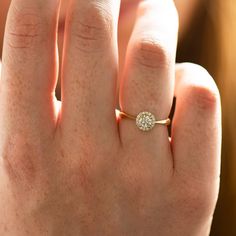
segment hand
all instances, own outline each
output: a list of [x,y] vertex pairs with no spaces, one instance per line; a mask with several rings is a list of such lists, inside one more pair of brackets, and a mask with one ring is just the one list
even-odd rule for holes
[[22,236],[31,235],[79,235],[84,236],[125,235],[129,236],[148,235],[179,236],[208,235],[218,193],[219,184],[221,135],[219,94],[213,80],[205,70],[199,66],[188,64],[175,65],[178,24],[177,13],[172,0],[149,0],[141,4],[135,27],[128,49],[125,70],[120,87],[120,105],[123,110],[134,115],[146,110],[154,113],[158,120],[168,118],[174,94],[177,100],[170,141],[166,126],[157,125],[149,132],[142,132],[136,126],[134,121],[126,119],[117,120],[115,114],[117,74],[118,69],[117,32],[118,13],[120,3],[116,0],[72,0],[66,24],[66,33],[62,72],[62,102],[61,109],[55,98],[54,93],[57,75],[56,44],[56,27],[58,11],[58,2],[54,0],[12,0],[6,27],[0,93],[0,210],[0,235]]

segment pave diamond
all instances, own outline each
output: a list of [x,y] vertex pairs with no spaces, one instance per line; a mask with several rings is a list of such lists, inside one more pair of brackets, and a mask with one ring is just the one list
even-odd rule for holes
[[143,112],[139,113],[136,119],[136,124],[139,129],[143,131],[148,131],[152,129],[155,125],[155,120],[156,120],[154,115],[152,113],[148,112]]

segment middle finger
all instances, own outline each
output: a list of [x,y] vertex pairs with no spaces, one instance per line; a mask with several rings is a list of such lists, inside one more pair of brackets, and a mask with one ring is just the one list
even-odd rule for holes
[[[116,83],[118,54],[117,45],[117,30],[120,1],[114,0],[71,0],[66,21],[66,32],[62,71],[62,116],[61,125],[72,131],[79,129],[81,134],[92,132],[100,137],[105,133],[104,137],[111,138],[111,130],[114,134],[118,134],[115,113],[115,105]],[[94,132],[102,129],[103,132]]]

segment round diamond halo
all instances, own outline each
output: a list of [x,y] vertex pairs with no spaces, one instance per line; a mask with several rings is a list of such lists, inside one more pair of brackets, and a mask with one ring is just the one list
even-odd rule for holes
[[155,121],[156,121],[155,117],[152,113],[148,112],[141,112],[141,114],[140,112],[136,118],[136,124],[139,129],[143,131],[148,131],[152,129],[155,125]]

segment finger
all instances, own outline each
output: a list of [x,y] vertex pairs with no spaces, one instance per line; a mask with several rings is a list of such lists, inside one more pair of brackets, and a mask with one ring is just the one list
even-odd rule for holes
[[54,105],[54,89],[56,81],[56,28],[59,3],[57,0],[51,0],[47,1],[41,0],[12,0],[7,19],[4,43],[2,67],[1,90],[1,125],[8,129],[10,133],[31,127],[31,130],[37,130],[38,127],[52,128],[55,124]]
[[[117,127],[115,113],[115,102],[117,69],[117,29],[120,1],[114,0],[92,0],[88,1],[80,0],[72,0],[67,14],[66,25],[66,33],[64,53],[63,57],[62,88],[62,118],[61,123],[62,127],[66,127],[73,131],[79,129],[81,133],[87,131],[101,137],[104,133],[106,138],[110,137],[112,129],[117,135]],[[101,129],[103,132],[94,132]]]
[[192,178],[203,183],[212,183],[213,179],[218,181],[220,170],[221,136],[221,113],[220,98],[218,90],[213,80],[206,70],[196,65],[184,63],[186,64],[181,64],[177,67],[176,90],[175,88],[176,98],[176,109],[173,122],[172,131],[172,143],[175,166],[175,171],[180,175],[188,178]]
[[[137,20],[128,48],[127,57],[124,76],[121,83],[120,100],[120,104],[123,111],[136,116],[139,112],[148,111],[154,114],[157,120],[161,120],[167,118],[171,109],[174,92],[174,69],[177,41],[178,21],[178,17],[176,9],[172,0],[165,1],[159,0],[151,0],[142,2],[139,8]],[[135,125],[135,122],[131,120],[121,120],[120,126],[121,140],[124,145],[135,145],[139,144],[143,147],[156,154],[157,150],[163,150],[163,153],[169,152],[169,145],[167,127],[156,125],[148,134],[140,131]]]

